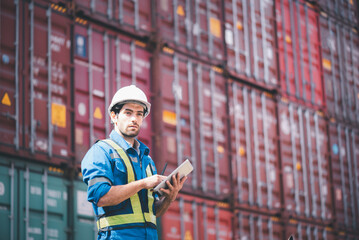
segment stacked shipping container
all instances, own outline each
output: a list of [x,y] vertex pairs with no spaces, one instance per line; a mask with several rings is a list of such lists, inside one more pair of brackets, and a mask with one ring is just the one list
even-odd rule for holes
[[106,109],[117,89],[133,83],[145,91],[153,106],[150,117],[145,119],[139,138],[150,147],[158,170],[168,163],[167,174],[188,157],[195,167],[177,200],[160,220],[161,239],[287,239],[290,235],[299,239],[357,239],[359,224],[359,151],[359,99],[359,37],[356,29],[358,5],[356,1],[318,1],[286,0],[243,0],[111,1],[8,1],[1,1],[0,130],[3,137],[0,142],[2,156],[0,163],[0,196],[2,228],[8,239],[24,238],[81,239],[95,238],[96,230],[91,205],[87,202],[86,186],[76,177],[82,157],[96,140],[106,138],[112,129]]

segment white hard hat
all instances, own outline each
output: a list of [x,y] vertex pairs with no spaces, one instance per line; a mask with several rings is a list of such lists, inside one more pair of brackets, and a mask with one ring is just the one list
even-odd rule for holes
[[145,94],[142,90],[138,88],[134,85],[130,85],[119,89],[113,97],[111,103],[108,108],[108,112],[111,117],[111,110],[116,104],[133,102],[138,103],[144,106],[145,110],[144,118],[145,117],[150,113],[151,104],[147,101],[147,98]]

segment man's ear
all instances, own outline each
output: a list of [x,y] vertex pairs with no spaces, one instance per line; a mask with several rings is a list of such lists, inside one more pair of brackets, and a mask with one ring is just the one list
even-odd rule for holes
[[114,111],[113,110],[110,114],[111,116],[111,120],[114,124],[118,122],[117,121],[116,115]]

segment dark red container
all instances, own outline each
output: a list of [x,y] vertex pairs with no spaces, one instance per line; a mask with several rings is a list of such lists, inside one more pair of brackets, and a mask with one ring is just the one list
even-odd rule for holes
[[290,219],[285,225],[285,238],[282,239],[287,239],[291,236],[295,239],[318,239],[335,240],[339,239],[334,229],[320,225],[306,222],[302,222],[292,219]]
[[[140,36],[144,36],[149,35],[152,31],[152,17],[153,19],[151,4],[152,1],[132,1],[98,0],[74,0],[73,2],[77,16],[101,23],[105,25],[114,27],[126,32]],[[80,21],[84,20],[78,19]]]
[[23,136],[20,132],[20,103],[22,95],[21,92],[20,78],[21,79],[19,67],[20,67],[20,61],[19,59],[21,47],[19,41],[21,32],[20,29],[20,4],[9,1],[2,1],[0,4],[0,17],[1,21],[0,55],[1,53],[0,70],[1,75],[0,82],[0,112],[1,110],[0,119],[0,146],[1,152],[3,152],[19,150],[22,145],[22,140]]
[[224,0],[225,14],[225,36],[227,67],[231,75],[249,81],[262,85],[268,88],[276,88],[279,86],[277,74],[277,63],[275,37],[275,26],[274,3],[271,1],[263,1],[257,0],[253,1],[245,0]]
[[198,62],[186,56],[173,52],[172,54],[160,53],[154,57],[154,70],[153,82],[155,99],[153,108],[155,139],[154,145],[155,161],[159,161],[159,166],[169,163],[165,174],[168,174],[187,158],[192,162],[194,169],[185,185],[186,190],[194,194],[204,195],[222,199],[228,198],[230,191],[229,159],[227,134],[226,89],[226,81],[218,68]]
[[233,189],[235,202],[235,205],[247,208],[258,208],[262,211],[269,211],[279,212],[281,208],[280,167],[278,159],[279,156],[276,111],[277,108],[275,99],[270,94],[252,89],[245,85],[234,82],[229,82],[228,98],[230,122],[232,165],[231,164],[234,187]]
[[[30,4],[20,4],[21,14],[17,13],[12,17],[25,24],[15,24],[11,19],[11,15],[3,15],[9,26],[16,27],[2,36],[10,35],[4,41],[5,45],[16,39],[14,46],[6,50],[11,57],[8,64],[3,65],[7,79],[3,93],[4,117],[8,117],[3,123],[2,128],[5,132],[5,140],[8,148],[4,148],[4,152],[39,161],[47,162],[52,164],[67,163],[71,164],[73,155],[72,140],[72,128],[71,81],[71,23],[70,19],[48,6],[41,6],[30,2]],[[20,66],[19,56],[23,56],[21,61],[25,64],[19,72]],[[24,34],[20,39],[18,35],[20,31]],[[20,43],[24,52],[19,51]],[[5,97],[8,92],[8,99]],[[6,63],[8,59],[4,58]]]
[[357,27],[359,22],[359,5],[358,1],[354,0],[343,1],[331,0],[315,0],[311,2],[315,2],[318,6],[321,11],[323,11],[328,14],[331,18],[340,20],[340,21],[345,23],[347,25],[351,25],[355,27]]
[[205,239],[212,240],[216,239],[231,240],[233,235],[232,232],[232,222],[233,214],[230,210],[227,204],[221,203],[187,195],[180,194],[175,202],[173,202],[167,212],[161,218],[161,226],[162,230],[161,239],[167,240],[182,239]]
[[359,154],[358,150],[359,140],[359,130],[337,123],[331,123],[329,128],[330,146],[330,154],[332,165],[333,192],[334,197],[336,225],[339,229],[357,231],[359,228],[359,181]]
[[279,218],[268,215],[258,213],[254,213],[245,211],[240,211],[236,210],[234,216],[235,214],[234,222],[235,226],[234,231],[234,239],[268,239],[277,240],[288,239],[283,234],[283,224]]
[[313,222],[318,221],[318,222],[327,223],[333,220],[333,205],[331,199],[332,194],[330,176],[330,164],[328,156],[328,146],[327,123],[322,114],[292,103],[279,102],[279,120],[282,170],[283,182],[283,189],[285,214],[291,216],[298,218],[309,219]]
[[279,54],[281,93],[292,101],[298,102],[303,105],[312,106],[319,108],[325,107],[324,94],[324,89],[321,76],[320,47],[320,36],[318,26],[318,14],[310,5],[301,3],[303,1],[283,0],[277,0],[276,5],[278,50]]
[[322,54],[323,76],[325,84],[327,110],[329,114],[329,116],[337,119],[342,122],[350,122],[355,124],[359,123],[359,67],[359,37],[356,31],[345,24],[335,21],[331,18],[324,16],[320,16],[320,26]]
[[220,63],[224,60],[224,54],[222,20],[222,3],[218,0],[212,0],[208,1],[204,0],[191,1],[183,0],[173,1],[166,0],[162,1],[155,1],[157,5],[156,16],[156,30],[158,39],[157,41],[166,45],[171,48],[194,57],[203,59],[207,62],[210,62],[215,64]]
[[[128,37],[118,34],[100,26],[91,24],[87,26],[75,25],[75,57],[74,61],[75,69],[75,117],[76,121],[75,130],[76,158],[76,163],[80,163],[84,155],[96,140],[107,138],[113,128],[107,110],[113,96],[120,87],[127,86],[133,84],[142,89],[146,94],[149,99],[151,99],[150,83],[150,53],[144,49],[144,44],[136,41]],[[144,120],[139,137],[139,140],[144,142],[147,146],[151,147],[151,140],[152,136],[151,127],[151,119],[152,113]]]

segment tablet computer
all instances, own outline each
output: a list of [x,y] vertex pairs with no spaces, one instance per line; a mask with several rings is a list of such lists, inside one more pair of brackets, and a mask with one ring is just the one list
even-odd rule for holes
[[162,188],[167,188],[166,181],[172,182],[171,181],[172,176],[177,174],[178,173],[180,174],[180,178],[182,178],[185,176],[186,176],[193,171],[193,167],[189,160],[187,159],[179,166],[169,175],[160,183],[153,189],[154,192],[158,192],[161,196],[163,193],[159,190]]

